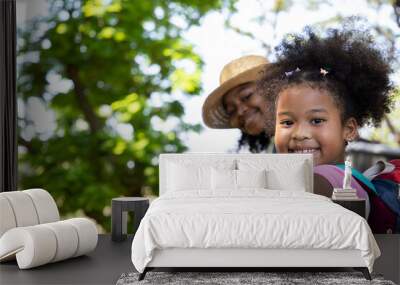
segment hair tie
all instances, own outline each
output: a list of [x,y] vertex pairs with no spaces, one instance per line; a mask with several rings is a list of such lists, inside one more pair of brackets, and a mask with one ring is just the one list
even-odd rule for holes
[[326,70],[322,68],[320,68],[320,75],[321,73],[323,77],[324,76],[325,77],[329,72]]
[[285,76],[288,77],[292,76],[295,72],[300,72],[301,70],[298,66],[296,69],[291,71],[285,72]]

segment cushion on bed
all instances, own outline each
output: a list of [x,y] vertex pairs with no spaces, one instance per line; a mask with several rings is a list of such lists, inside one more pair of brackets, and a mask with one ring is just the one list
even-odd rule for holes
[[212,176],[211,174],[212,188],[214,190],[230,190],[228,191],[236,190],[237,186],[236,185],[236,172],[235,170],[227,169],[218,169],[213,167],[211,170]]
[[234,171],[236,172],[237,182],[237,187],[238,189],[245,188],[267,188],[267,172],[265,169],[261,170],[239,170],[241,169]]
[[266,170],[231,170],[211,168],[212,189],[215,191],[224,191],[228,192],[242,189],[255,188],[267,188],[267,183]]
[[211,189],[211,166],[196,166],[182,165],[174,163],[170,163],[167,170],[169,174],[167,182],[167,187],[168,191],[174,191],[197,190],[207,190]]
[[[196,191],[199,195],[203,195],[223,191],[228,193],[235,192],[240,189],[265,189],[299,191],[313,192],[312,154],[196,154],[189,153],[185,154],[164,154],[160,155],[160,195],[170,192],[174,192],[183,193],[187,191]],[[251,171],[242,175],[237,173],[233,174],[232,170]],[[265,174],[265,180],[259,178]],[[265,173],[259,173],[259,171],[265,171]],[[240,177],[238,181],[238,174]]]
[[[302,168],[294,168],[290,174],[286,174],[274,169],[269,170],[267,173],[268,189],[275,190],[304,191],[305,193],[307,184],[306,185],[304,173]],[[286,180],[285,178],[286,175]]]
[[239,158],[237,161],[238,169],[241,170],[256,171],[262,169],[266,170],[267,177],[266,177],[268,189],[279,190],[302,191],[312,191],[311,184],[312,183],[309,178],[312,167],[306,163],[309,163],[300,157],[297,161],[295,155],[290,159],[283,159],[277,156],[268,160],[262,159]]
[[[236,162],[233,160],[226,160],[222,159],[215,161],[211,165],[207,160],[197,159],[198,160],[181,158],[169,161],[166,166],[167,175],[166,186],[167,191],[187,191],[196,190],[200,192],[210,191],[214,188],[212,174],[212,169],[219,171],[221,175],[225,172],[229,177],[229,171],[235,169]],[[230,189],[233,185],[227,181],[223,181],[223,179],[218,182],[220,182],[219,188],[223,188],[227,187]]]

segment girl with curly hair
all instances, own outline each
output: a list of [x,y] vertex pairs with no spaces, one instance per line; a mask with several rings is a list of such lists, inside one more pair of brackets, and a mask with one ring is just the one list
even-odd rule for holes
[[[390,112],[393,99],[392,92],[393,87],[389,78],[391,71],[390,65],[381,50],[377,48],[368,33],[358,30],[329,30],[326,36],[318,36],[312,29],[307,29],[304,35],[294,35],[283,41],[277,49],[278,58],[273,68],[264,71],[264,77],[257,82],[258,89],[270,103],[265,105],[274,108],[275,120],[275,133],[274,142],[278,153],[312,153],[314,161],[314,193],[331,197],[333,188],[341,188],[343,179],[343,165],[345,158],[345,149],[347,144],[358,137],[358,128],[369,123],[378,126],[385,114]],[[352,187],[356,189],[358,197],[367,199],[369,204],[370,182],[360,173],[353,168]]]

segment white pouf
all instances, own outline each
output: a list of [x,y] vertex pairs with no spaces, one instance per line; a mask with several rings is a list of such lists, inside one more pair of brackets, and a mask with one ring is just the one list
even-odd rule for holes
[[98,234],[96,226],[91,220],[84,218],[75,218],[62,221],[59,221],[59,213],[55,202],[51,195],[46,191],[42,189],[31,189],[23,191],[16,191],[0,193],[0,262],[9,260],[16,259],[20,269],[27,269],[45,264],[83,255],[95,249],[98,239]]

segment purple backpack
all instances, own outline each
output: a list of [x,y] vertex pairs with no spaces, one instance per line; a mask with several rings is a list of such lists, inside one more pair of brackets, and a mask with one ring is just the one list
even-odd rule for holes
[[[377,190],[375,185],[377,180],[371,181],[363,174],[353,168],[352,171],[352,176],[351,185],[357,192],[358,197],[363,198],[367,200],[367,206],[368,222],[373,233],[395,233],[397,230],[397,225],[400,221],[396,214],[384,201],[380,196],[381,191],[381,187]],[[344,175],[344,164],[338,164],[336,165],[321,165],[314,167],[314,173],[318,174],[327,179],[334,188],[341,188]]]

